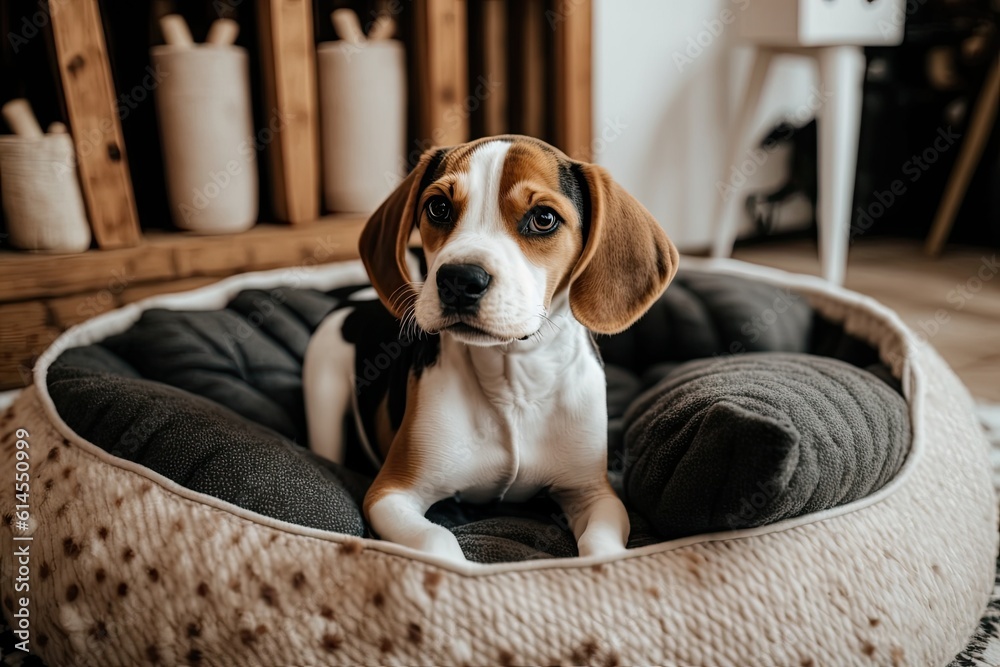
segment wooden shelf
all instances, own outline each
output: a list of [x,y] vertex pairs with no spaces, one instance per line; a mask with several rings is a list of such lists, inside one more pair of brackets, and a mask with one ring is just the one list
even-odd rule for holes
[[92,290],[108,289],[110,283],[126,282],[128,287],[150,281],[167,281],[204,276],[222,277],[238,273],[293,265],[311,258],[315,264],[356,257],[358,237],[367,215],[326,216],[313,223],[295,226],[262,223],[239,235],[208,236],[176,231],[147,231],[141,243],[135,247],[111,250],[94,250],[74,255],[46,255],[0,250],[0,303],[66,295]]
[[310,266],[358,257],[357,241],[367,215],[355,214],[324,217],[310,224],[292,225],[260,224],[240,235],[208,236],[169,231],[148,231],[138,246],[112,250],[94,250],[74,255],[43,255],[0,250],[0,390],[28,385],[33,361],[63,330],[96,315],[155,294],[188,290],[240,273],[292,266]]

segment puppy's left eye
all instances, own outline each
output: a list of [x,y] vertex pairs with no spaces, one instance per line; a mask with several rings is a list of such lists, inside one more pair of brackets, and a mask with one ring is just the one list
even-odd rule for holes
[[540,208],[531,213],[526,226],[525,231],[532,234],[542,235],[551,234],[562,221],[552,209],[544,208]]
[[452,213],[452,208],[451,203],[444,197],[439,195],[430,198],[427,202],[426,207],[426,211],[429,218],[432,222],[438,225],[445,225],[451,223]]

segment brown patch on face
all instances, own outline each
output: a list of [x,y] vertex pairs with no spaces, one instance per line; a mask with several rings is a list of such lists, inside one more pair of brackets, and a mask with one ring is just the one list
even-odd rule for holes
[[[445,173],[427,186],[419,198],[417,219],[422,245],[427,253],[437,252],[455,229],[464,212],[468,199],[468,182],[465,170],[459,171],[450,165],[445,167]],[[451,225],[440,225],[433,222],[429,219],[426,209],[429,200],[439,196],[445,197],[451,204],[452,208]]]
[[419,414],[419,384],[412,375],[407,384],[406,408],[401,426],[384,458],[385,462],[364,498],[363,511],[366,520],[370,521],[370,509],[374,504],[393,491],[413,487],[418,483],[421,466],[420,454],[411,443],[411,433],[414,427],[415,415]]
[[[561,191],[559,173],[562,159],[553,151],[529,141],[517,141],[512,143],[506,155],[499,185],[499,210],[509,232],[531,263],[546,269],[547,277],[545,302],[546,308],[555,293],[567,286],[571,272],[583,248],[582,228],[576,205]],[[560,228],[551,234],[526,236],[520,229],[525,217],[533,208],[542,206],[553,209],[562,221]]]

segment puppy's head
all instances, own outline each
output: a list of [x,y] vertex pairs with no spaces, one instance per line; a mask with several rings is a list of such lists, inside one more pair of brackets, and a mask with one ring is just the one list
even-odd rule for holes
[[[553,300],[566,294],[575,319],[597,333],[615,333],[632,325],[661,293],[676,272],[678,252],[649,212],[615,183],[600,166],[573,161],[543,141],[519,136],[501,136],[426,152],[412,172],[371,217],[361,235],[360,252],[371,279],[383,302],[397,317],[412,316],[423,331],[449,333],[465,343],[484,346],[505,344],[529,338],[541,329]],[[428,267],[424,282],[411,282],[405,259],[412,228],[418,228]]]

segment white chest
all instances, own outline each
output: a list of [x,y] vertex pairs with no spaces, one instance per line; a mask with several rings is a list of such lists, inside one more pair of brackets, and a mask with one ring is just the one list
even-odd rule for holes
[[443,351],[441,363],[427,371],[421,379],[418,410],[407,446],[416,447],[421,463],[420,478],[442,498],[456,494],[474,503],[500,499],[522,502],[547,487],[575,486],[580,480],[593,478],[595,470],[606,470],[606,389],[604,372],[585,338],[584,344],[540,349],[521,355],[480,354],[487,351]]

